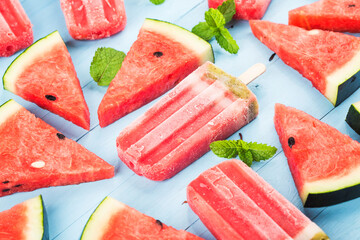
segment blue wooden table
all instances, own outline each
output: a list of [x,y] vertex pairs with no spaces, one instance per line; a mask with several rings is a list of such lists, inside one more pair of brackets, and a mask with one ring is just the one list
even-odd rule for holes
[[[164,4],[157,6],[152,4],[147,0],[125,0],[128,22],[124,31],[110,38],[94,41],[75,41],[68,33],[58,0],[21,0],[23,5],[33,25],[35,39],[38,39],[57,29],[66,43],[73,60],[91,115],[91,130],[88,132],[53,114],[2,89],[0,103],[13,98],[39,117],[105,160],[116,167],[115,178],[96,182],[70,186],[46,188],[26,193],[20,193],[0,198],[0,212],[18,203],[42,193],[47,211],[51,239],[63,240],[79,239],[83,228],[91,214],[104,197],[111,196],[167,224],[179,229],[185,229],[206,239],[214,239],[188,205],[183,203],[186,199],[186,186],[203,171],[224,160],[209,152],[171,179],[163,182],[154,182],[136,175],[119,160],[116,150],[115,140],[120,131],[148,109],[156,100],[103,129],[98,126],[97,109],[107,87],[98,87],[89,74],[89,67],[95,51],[98,47],[110,47],[127,52],[135,39],[145,18],[149,17],[169,21],[189,29],[202,20],[207,7],[207,0],[166,0]],[[277,57],[269,61],[272,52],[254,37],[247,21],[233,21],[230,31],[241,47],[237,55],[230,55],[220,48],[215,41],[210,42],[214,48],[217,65],[233,75],[237,76],[258,61],[267,65],[266,73],[250,84],[250,88],[257,96],[260,106],[259,116],[252,122],[233,135],[231,139],[237,139],[240,131],[246,141],[257,141],[276,146],[279,150],[273,158],[265,162],[255,163],[253,167],[260,175],[315,222],[333,239],[360,239],[360,199],[325,208],[303,209],[273,124],[274,104],[281,103],[298,108],[331,125],[359,142],[360,138],[344,121],[348,109],[352,102],[360,101],[360,89],[338,107],[334,108],[310,83],[294,70],[287,66]],[[299,0],[295,1],[273,0],[263,19],[281,23],[287,23],[287,13],[290,9],[313,2],[315,0]],[[2,75],[7,67],[16,56],[0,59],[0,74]]]

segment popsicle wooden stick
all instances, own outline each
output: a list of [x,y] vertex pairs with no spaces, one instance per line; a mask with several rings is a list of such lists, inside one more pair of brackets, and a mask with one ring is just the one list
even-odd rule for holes
[[238,77],[243,83],[247,85],[261,75],[266,71],[266,67],[265,65],[261,63],[256,63],[258,64],[255,64],[243,73]]

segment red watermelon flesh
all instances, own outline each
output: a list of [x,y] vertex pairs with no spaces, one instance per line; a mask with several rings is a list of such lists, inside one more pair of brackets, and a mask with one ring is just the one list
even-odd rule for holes
[[[234,16],[235,19],[243,19],[247,20],[254,19],[261,19],[265,13],[271,1],[272,0],[235,0],[236,8],[236,12]],[[227,0],[208,0],[209,9],[210,8],[216,8],[220,5]]]
[[46,223],[46,218],[43,204],[41,195],[16,205],[10,209],[2,212],[0,212],[0,240],[37,240],[46,239],[47,232]]
[[0,9],[0,57],[5,57],[13,55],[16,52],[31,45],[33,41],[33,35],[32,26],[30,21],[20,3],[19,0],[1,0]]
[[217,239],[315,239],[328,239],[326,235],[322,230],[286,199],[275,190],[257,174],[244,163],[236,159],[223,162],[203,172],[200,176],[190,183],[187,189],[187,197],[189,205],[200,218]]
[[90,130],[90,115],[88,107],[85,101],[81,87],[73,64],[69,53],[59,33],[55,31],[44,38],[39,40],[30,47],[11,64],[4,75],[4,88],[18,95],[27,100],[35,103],[39,106],[48,110],[62,117],[87,130]]
[[136,240],[140,239],[155,240],[199,240],[203,239],[183,230],[177,230],[172,227],[166,225],[160,221],[144,214],[110,197],[106,197],[103,201],[97,208],[88,221],[88,222],[84,229],[81,239],[84,240]]
[[2,137],[0,143],[0,157],[1,161],[0,170],[0,197],[18,192],[30,191],[44,187],[74,184],[110,178],[114,176],[114,168],[103,160],[74,141],[65,137],[54,128],[35,116],[13,100],[4,104],[0,109],[0,134]]
[[[274,120],[276,129],[285,154],[299,194],[305,206],[324,206],[333,204],[352,199],[356,197],[360,196],[359,190],[351,189],[360,183],[360,144],[356,141],[352,140],[349,136],[343,134],[336,129],[299,110],[279,104],[275,106],[275,116]],[[354,192],[349,194],[350,191]]]
[[98,109],[98,114],[100,126],[104,127],[151,101],[173,87],[205,61],[209,60],[213,61],[212,49],[208,43],[184,29],[172,24],[156,20],[146,19],[137,39],[132,46],[125,59],[120,70],[112,81]]
[[321,0],[289,11],[289,25],[293,25],[307,29],[320,29],[333,31],[348,32],[360,32],[360,0]]
[[[340,33],[318,30],[308,31],[298,27],[258,20],[253,20],[249,23],[255,36],[263,43],[272,50],[288,65],[295,69],[312,82],[313,86],[317,89],[331,101],[335,105],[339,104],[340,94],[342,93],[339,86],[344,83],[360,70],[360,63],[357,58],[360,58],[360,40],[356,37]],[[354,85],[351,93],[358,87]]]
[[75,39],[86,39],[90,40],[108,37],[116,33],[121,31],[125,28],[127,19],[123,0],[61,0],[61,7],[65,17],[66,22],[70,35]]

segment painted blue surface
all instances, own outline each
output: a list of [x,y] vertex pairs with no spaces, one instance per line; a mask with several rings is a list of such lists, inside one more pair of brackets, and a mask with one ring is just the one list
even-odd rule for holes
[[[125,0],[128,22],[124,31],[110,38],[94,41],[77,41],[72,39],[68,33],[60,7],[59,1],[49,0],[21,0],[23,5],[33,24],[34,38],[38,39],[57,29],[65,40],[78,74],[91,115],[91,131],[88,132],[55,115],[4,90],[1,90],[0,103],[13,98],[39,117],[102,158],[116,167],[116,175],[112,179],[72,186],[46,188],[27,193],[20,193],[0,198],[0,212],[14,205],[42,193],[47,210],[51,239],[63,240],[78,239],[87,220],[93,211],[103,198],[109,195],[167,224],[179,229],[186,229],[206,239],[214,239],[188,205],[183,203],[186,199],[186,185],[205,170],[224,160],[208,153],[171,179],[163,182],[154,182],[136,175],[118,159],[115,144],[115,139],[120,131],[148,109],[156,100],[103,129],[98,126],[97,108],[107,87],[99,87],[92,80],[89,74],[89,66],[95,51],[99,46],[111,47],[127,52],[135,39],[144,19],[148,17],[169,21],[190,29],[203,19],[203,14],[207,9],[207,0],[167,0],[164,4],[156,6],[145,0]],[[267,72],[248,86],[256,94],[260,105],[260,113],[256,120],[240,130],[246,141],[257,141],[275,145],[279,150],[275,157],[268,161],[254,164],[253,168],[275,188],[321,227],[333,239],[360,239],[360,213],[358,209],[360,198],[339,205],[323,208],[303,209],[275,131],[273,122],[274,104],[278,102],[301,109],[333,126],[359,142],[360,138],[344,121],[349,106],[360,99],[360,89],[335,109],[310,83],[294,70],[287,66],[277,57],[269,63],[272,52],[253,36],[247,21],[232,21],[230,31],[240,46],[238,55],[231,55],[219,48],[216,42],[212,41],[217,65],[233,75],[238,76],[249,67],[257,62],[261,62],[267,65]],[[313,2],[315,0],[301,0],[293,1],[273,0],[264,18],[276,22],[287,23],[287,13],[290,9]],[[7,67],[16,56],[0,59],[0,74],[2,75]],[[237,139],[238,132],[230,138]]]

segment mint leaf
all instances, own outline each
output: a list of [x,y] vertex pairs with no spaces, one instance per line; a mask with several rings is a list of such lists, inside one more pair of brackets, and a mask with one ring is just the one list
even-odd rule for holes
[[94,80],[100,86],[105,86],[109,85],[114,78],[121,67],[123,61],[126,56],[127,55],[123,52],[110,48],[101,47],[96,50],[95,54],[91,63],[90,70],[90,74]]
[[225,24],[225,19],[221,12],[219,10],[210,8],[209,10],[205,12],[205,19],[207,24],[211,27],[216,28],[223,27]]
[[229,22],[231,21],[233,17],[236,12],[235,0],[228,0],[226,1],[225,1],[217,8],[223,15],[227,24]]
[[238,142],[235,140],[225,140],[221,141],[217,141],[213,142],[210,144],[210,148],[217,156],[225,158],[233,158],[237,156],[238,154]]
[[215,141],[210,144],[210,148],[217,156],[227,158],[233,158],[238,155],[241,160],[249,166],[251,166],[254,161],[266,160],[274,156],[277,150],[277,148],[264,144],[260,144],[255,142],[248,143],[242,140],[222,140],[220,141]]
[[165,2],[165,0],[150,0],[150,2],[156,5],[159,5]]
[[211,40],[215,35],[215,33],[211,27],[205,22],[200,22],[200,23],[194,26],[192,30],[193,33],[197,35],[203,39],[207,41]]
[[254,142],[255,143],[252,142],[248,143],[249,148],[249,152],[251,153],[254,160],[255,161],[259,162],[261,160],[265,160],[272,157],[276,152],[277,150],[278,149],[272,146],[269,146],[265,144],[261,144]]
[[238,52],[239,48],[239,47],[236,42],[232,37],[230,33],[227,28],[222,27],[216,33],[215,37],[220,46],[224,49],[230,53],[235,54]]

